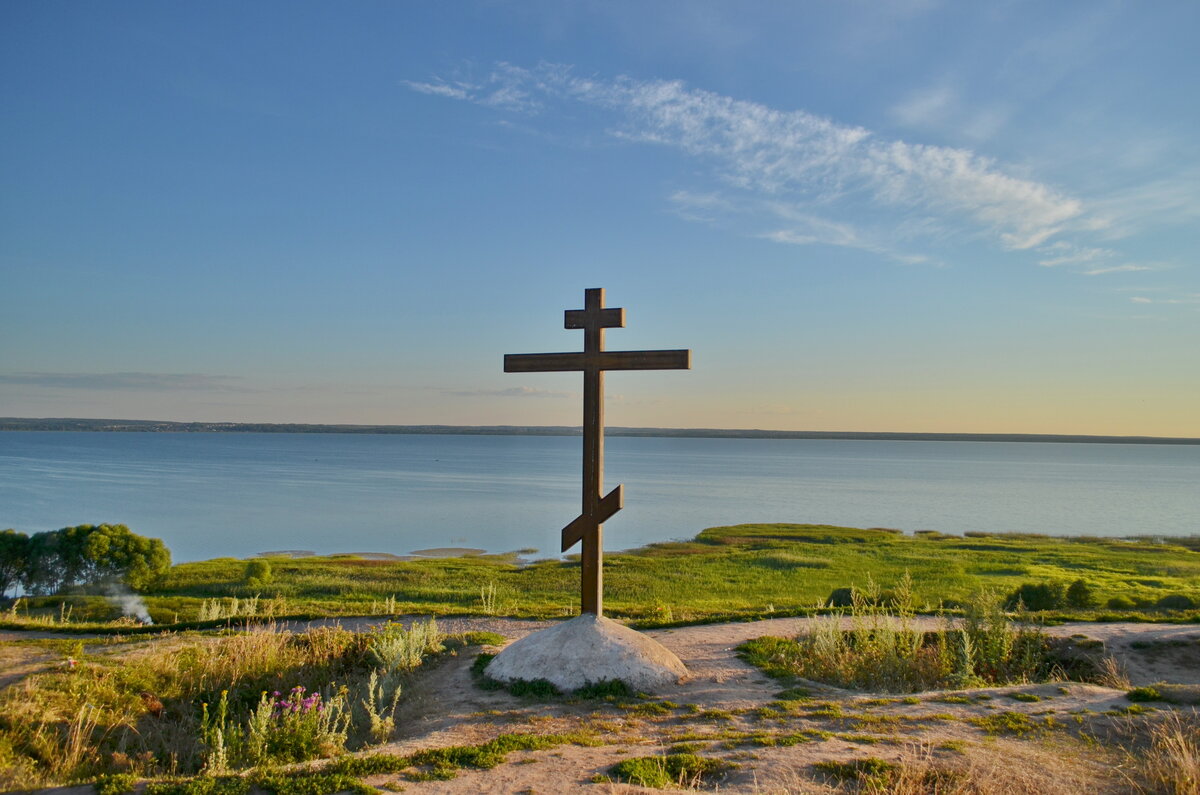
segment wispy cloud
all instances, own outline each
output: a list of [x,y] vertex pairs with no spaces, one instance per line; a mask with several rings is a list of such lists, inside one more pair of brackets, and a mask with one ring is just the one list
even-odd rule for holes
[[1116,256],[1116,252],[1111,249],[1079,246],[1063,241],[1058,241],[1052,244],[1040,247],[1037,251],[1045,257],[1037,262],[1044,267],[1056,267],[1064,265],[1075,265],[1086,264]]
[[257,391],[239,383],[242,379],[233,376],[215,375],[133,372],[93,373],[17,372],[13,373],[0,373],[0,384],[23,385],[67,389],[95,390],[145,391],[198,390],[236,392],[248,392]]
[[1125,264],[1116,266],[1100,267],[1083,271],[1085,275],[1093,276],[1114,273],[1154,271],[1155,268],[1148,265]]
[[553,391],[524,386],[499,389],[455,390],[443,390],[444,394],[457,397],[508,397],[531,398],[568,398],[575,397],[575,393],[564,391]]
[[1183,294],[1176,297],[1158,297],[1152,298],[1140,295],[1131,297],[1130,301],[1134,303],[1143,304],[1176,305],[1200,305],[1200,293],[1191,293],[1189,294]]
[[[1103,223],[1088,216],[1081,201],[1041,182],[1010,174],[991,160],[969,150],[884,139],[861,127],[841,124],[803,110],[782,110],[690,87],[679,81],[583,78],[562,65],[542,65],[530,70],[501,62],[482,82],[440,81],[408,84],[416,90],[526,113],[542,112],[555,102],[578,102],[608,110],[617,116],[612,134],[625,140],[669,147],[710,164],[727,188],[746,197],[805,209],[809,219],[821,217],[820,225],[805,219],[799,226],[757,230],[754,234],[783,243],[815,243],[891,249],[848,225],[840,211],[850,206],[946,219],[942,228],[965,228],[966,236],[985,234],[1008,250],[1033,249],[1069,228]],[[840,225],[847,234],[813,234],[813,226],[835,229]],[[690,208],[699,218],[706,218],[693,201]]]
[[412,81],[402,81],[402,83],[412,89],[421,93],[459,99],[469,99],[468,89],[471,86],[458,86],[443,82],[431,83]]

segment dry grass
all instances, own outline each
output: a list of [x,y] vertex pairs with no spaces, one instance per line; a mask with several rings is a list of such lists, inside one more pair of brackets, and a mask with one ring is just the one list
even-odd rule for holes
[[[379,633],[354,633],[336,626],[295,633],[273,627],[216,638],[195,638],[185,645],[172,638],[126,657],[84,657],[63,661],[48,672],[33,675],[0,692],[0,791],[88,780],[99,774],[132,772],[142,775],[192,773],[211,762],[218,745],[202,732],[205,709],[228,706],[229,724],[221,723],[225,741],[252,728],[246,722],[265,709],[259,720],[275,741],[288,727],[287,721],[273,713],[268,693],[301,687],[324,705],[345,704],[348,731],[337,735],[354,748],[386,740],[394,728],[393,715],[399,690],[398,676],[419,665],[424,654],[441,648],[436,626],[431,623],[408,632],[394,625]],[[392,645],[405,652],[400,659],[389,658]]]
[[1143,780],[1142,791],[1149,793],[1168,793],[1172,795],[1200,795],[1200,719],[1194,710],[1186,713],[1172,712],[1168,717],[1153,724],[1150,729],[1149,748],[1137,757]]
[[1099,670],[1096,683],[1106,687],[1126,691],[1132,688],[1132,684],[1128,675],[1125,665],[1118,660],[1111,656],[1105,656],[1098,663]]

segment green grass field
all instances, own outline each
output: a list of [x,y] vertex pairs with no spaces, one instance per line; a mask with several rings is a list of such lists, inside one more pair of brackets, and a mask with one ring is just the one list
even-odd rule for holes
[[[1008,593],[1024,583],[1070,583],[1083,578],[1099,598],[1096,609],[1056,614],[1096,619],[1196,620],[1196,610],[1161,610],[1154,607],[1162,597],[1180,595],[1200,606],[1200,538],[1131,540],[972,533],[962,536],[811,525],[775,524],[709,528],[691,542],[663,543],[605,556],[605,610],[644,626],[804,613],[824,603],[834,589],[877,583],[885,591],[907,571],[915,584],[915,604],[924,611],[952,609],[982,587]],[[270,578],[248,581],[248,561],[228,558],[174,565],[166,584],[145,597],[156,624],[210,621],[236,616],[430,614],[438,616],[480,614],[549,618],[578,613],[579,562],[554,560],[522,565],[512,556],[484,556],[398,562],[345,556],[269,559]],[[75,597],[70,621],[112,618],[108,604],[98,597]],[[27,601],[9,618],[19,619],[22,610],[62,616],[57,599]]]

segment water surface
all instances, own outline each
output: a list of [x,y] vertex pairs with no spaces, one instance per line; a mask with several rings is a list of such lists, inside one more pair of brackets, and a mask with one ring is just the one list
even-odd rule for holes
[[[403,553],[433,547],[475,547],[497,552],[536,547],[541,557],[558,555],[558,531],[579,513],[581,439],[574,437],[432,435],[0,432],[0,526],[33,532],[82,523],[121,522],[140,534],[162,538],[177,561],[250,555],[269,550]],[[1200,534],[1200,446],[1047,443],[613,437],[607,440],[607,488],[625,483],[627,507],[605,525],[605,548],[622,549],[662,540],[690,538],[707,526],[748,522],[806,522],[960,533],[973,530],[1107,536]]]

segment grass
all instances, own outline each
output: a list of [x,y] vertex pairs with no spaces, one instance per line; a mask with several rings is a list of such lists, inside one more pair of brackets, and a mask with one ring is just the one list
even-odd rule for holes
[[[853,592],[852,604],[842,614],[819,619],[809,633],[793,638],[762,637],[743,644],[737,650],[744,659],[778,679],[801,678],[850,689],[903,693],[1045,680],[1052,675],[1100,678],[1101,671],[1092,654],[1079,654],[1072,640],[1061,645],[1035,627],[1015,624],[1000,608],[1000,600],[994,593],[980,592],[966,602],[961,625],[929,633],[915,629],[912,584],[906,573],[895,586],[885,608],[876,586]],[[1041,696],[1017,693],[1011,696],[1017,700],[1038,701]]]
[[658,756],[638,757],[622,761],[609,768],[608,775],[612,780],[656,789],[675,788],[693,788],[709,783],[733,767],[731,763],[716,759],[703,757],[690,752],[676,752]]
[[998,713],[970,719],[975,724],[989,734],[1022,736],[1041,733],[1060,727],[1060,723],[1051,716],[1046,716],[1039,720],[1024,713],[1012,711],[1004,711]]
[[839,760],[828,760],[816,763],[812,766],[820,772],[831,778],[841,781],[852,781],[864,784],[882,784],[901,767],[895,763],[875,757],[866,757],[857,759],[843,761]]
[[0,692],[0,789],[86,781],[102,775],[105,787],[116,787],[127,776],[147,777],[201,772],[216,776],[246,768],[301,761],[385,742],[393,731],[397,700],[406,675],[449,646],[461,647],[462,641],[444,644],[432,621],[406,631],[392,625],[379,632],[357,633],[332,626],[296,633],[277,628],[207,637],[168,638],[135,654],[116,658],[96,655],[26,678]]
[[[887,530],[789,524],[756,524],[709,528],[692,541],[663,543],[605,556],[606,608],[608,614],[649,626],[815,613],[834,590],[851,586],[847,572],[879,582],[896,581],[908,570],[916,583],[912,602],[922,612],[962,603],[984,586],[1006,594],[1026,582],[1074,582],[1083,571],[1101,604],[1119,596],[1147,608],[1124,610],[1064,610],[1050,615],[1060,617],[1157,620],[1196,620],[1197,611],[1170,611],[1153,608],[1162,597],[1180,593],[1200,602],[1200,553],[1183,538],[1166,543],[1095,538],[1073,539],[1023,534],[907,535]],[[174,565],[163,587],[144,596],[156,624],[201,627],[286,616],[429,614],[440,616],[478,614],[499,610],[516,617],[553,618],[578,612],[578,559],[540,561],[522,566],[512,556],[484,555],[464,558],[393,561],[340,556],[271,559],[272,581],[252,588],[245,584],[246,560],[225,558]],[[118,618],[114,608],[99,597],[70,597],[71,613],[62,615],[63,598],[24,599],[19,610],[6,612],[0,626],[17,627],[54,621],[58,629]],[[127,623],[112,631],[141,631]],[[481,600],[479,582],[488,589]]]

